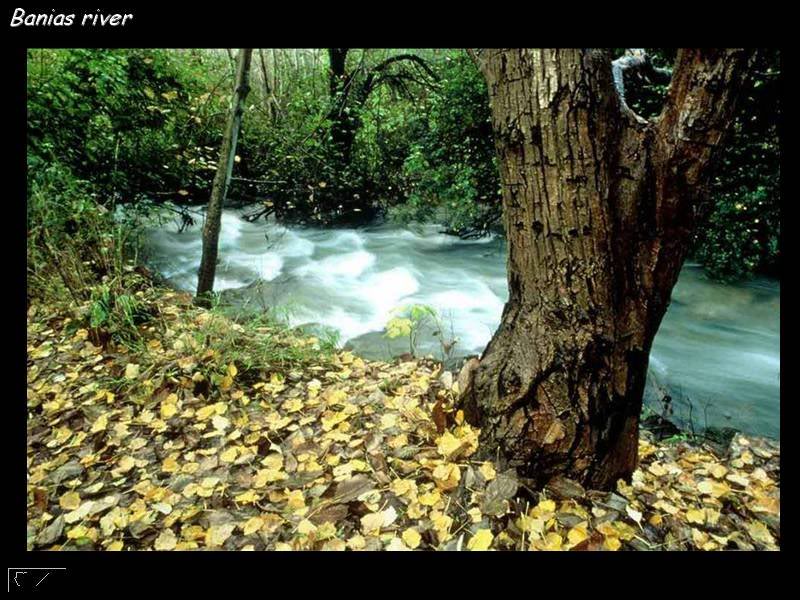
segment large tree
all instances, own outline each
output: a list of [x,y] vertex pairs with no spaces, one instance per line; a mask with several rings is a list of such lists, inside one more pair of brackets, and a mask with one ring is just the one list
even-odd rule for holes
[[624,100],[622,70],[648,65],[635,53],[613,64],[607,51],[584,49],[488,49],[471,52],[487,81],[502,182],[505,226],[507,232],[509,297],[499,328],[472,373],[462,398],[468,420],[481,427],[482,448],[540,484],[555,475],[566,475],[594,488],[609,488],[636,468],[639,418],[650,349],[689,247],[697,207],[705,195],[713,162],[733,113],[736,96],[753,53],[740,49],[680,50],[663,110],[657,118],[648,121],[633,113]]
[[213,182],[202,235],[202,255],[198,273],[197,299],[200,304],[209,304],[209,294],[213,291],[218,251],[218,246],[222,209],[232,175],[238,138],[244,107],[244,101],[249,92],[249,76],[252,53],[252,49],[240,49],[235,62],[235,77],[234,90],[221,146],[216,173]]

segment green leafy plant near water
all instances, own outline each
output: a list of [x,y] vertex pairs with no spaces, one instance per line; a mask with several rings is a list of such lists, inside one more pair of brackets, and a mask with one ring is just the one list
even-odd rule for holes
[[413,356],[417,356],[420,335],[427,328],[432,329],[432,335],[438,339],[442,352],[442,361],[448,360],[458,339],[453,338],[445,340],[442,321],[436,309],[428,305],[420,304],[412,304],[395,308],[392,312],[394,316],[386,323],[384,337],[390,339],[407,338],[409,343],[409,353]]

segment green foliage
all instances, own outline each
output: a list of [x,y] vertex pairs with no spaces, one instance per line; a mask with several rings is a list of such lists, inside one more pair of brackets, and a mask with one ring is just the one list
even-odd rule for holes
[[51,299],[64,299],[65,295],[78,302],[88,299],[89,287],[100,280],[119,282],[131,268],[130,259],[135,260],[139,230],[134,220],[115,220],[110,211],[98,203],[88,182],[78,179],[62,165],[56,163],[31,173],[28,183],[27,222],[28,239],[27,252],[28,296],[41,295]]
[[415,355],[417,351],[417,347],[419,336],[423,328],[427,325],[434,325],[438,323],[438,316],[436,310],[428,305],[418,304],[413,304],[396,308],[392,312],[394,316],[387,322],[384,337],[391,339],[402,337],[408,337],[409,343],[409,351],[411,355]]
[[323,339],[304,335],[289,328],[284,322],[277,320],[270,314],[257,314],[237,315],[235,325],[223,307],[217,305],[211,310],[210,318],[204,321],[202,327],[194,333],[197,342],[207,347],[217,356],[224,357],[225,363],[236,364],[242,372],[241,377],[262,380],[264,373],[273,370],[287,372],[304,369],[329,362],[336,348],[328,337]]
[[[353,76],[347,99],[339,89],[332,97],[328,58],[324,50],[295,55],[292,50],[276,50],[277,62],[256,54],[228,202],[258,203],[283,221],[316,225],[363,224],[385,213],[396,222],[436,222],[448,232],[467,238],[500,229],[500,187],[484,79],[462,50],[351,50],[345,70]],[[152,212],[153,201],[172,200],[180,203],[205,203],[210,189],[231,92],[232,69],[226,52],[204,50],[104,49],[36,49],[28,51],[28,194],[29,264],[45,265],[50,252],[66,238],[99,254],[91,259],[109,272],[124,250],[136,246],[129,226],[116,230],[110,217],[119,203],[136,205],[139,216]],[[703,212],[693,251],[712,276],[731,280],[758,272],[777,273],[780,254],[780,150],[778,134],[780,57],[778,51],[762,51],[743,97],[712,188],[712,201]],[[384,83],[359,96],[370,70],[402,52],[422,57],[436,75],[425,82],[412,78],[395,62]],[[658,115],[668,86],[632,78],[626,85],[631,106],[646,117]],[[63,272],[77,294],[87,266],[76,257]],[[675,49],[648,49],[658,67],[671,66]],[[341,136],[353,133],[351,154],[346,161],[339,151]],[[264,89],[263,71],[271,71],[273,90]],[[112,244],[109,235],[126,239]]]
[[389,339],[408,338],[409,344],[409,353],[413,356],[417,355],[420,338],[425,332],[437,339],[441,348],[441,359],[444,363],[451,357],[453,349],[458,341],[457,338],[446,339],[443,323],[436,309],[428,305],[420,304],[412,304],[395,308],[392,312],[392,317],[385,325],[384,337]]
[[91,289],[92,299],[89,311],[89,327],[102,330],[106,332],[117,341],[127,345],[136,344],[140,338],[138,326],[148,321],[151,315],[146,306],[131,293],[118,293],[114,291],[107,285],[100,285]]
[[713,277],[728,280],[740,279],[759,272],[778,275],[780,256],[780,148],[779,127],[781,116],[780,93],[780,58],[777,50],[760,51],[753,69],[754,75],[742,95],[736,119],[727,138],[712,188],[711,207],[695,243],[696,255]]
[[37,49],[28,51],[28,163],[33,172],[54,161],[62,163],[79,178],[90,180],[107,207],[118,200],[132,201],[142,194],[202,190],[204,194],[210,183],[216,159],[214,148],[221,136],[227,88],[212,81],[209,56],[198,51],[74,49],[64,50]]
[[407,200],[391,209],[390,215],[399,222],[432,221],[442,223],[448,231],[461,235],[486,234],[497,221],[501,213],[499,176],[497,170],[485,82],[475,66],[463,51],[447,54],[440,67],[441,75],[440,86],[429,96],[424,127],[411,147],[404,163],[404,174],[406,178]]

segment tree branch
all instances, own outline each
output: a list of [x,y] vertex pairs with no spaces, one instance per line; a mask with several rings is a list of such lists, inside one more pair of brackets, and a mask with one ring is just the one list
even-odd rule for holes
[[365,103],[371,92],[383,83],[387,83],[405,91],[405,95],[410,95],[406,86],[402,79],[407,79],[421,85],[430,85],[431,81],[416,77],[408,70],[403,70],[398,73],[392,73],[387,70],[392,64],[405,61],[410,62],[421,69],[431,80],[438,81],[438,76],[430,67],[425,60],[415,54],[400,54],[387,58],[370,69],[361,87],[359,98],[360,104]]
[[674,74],[662,112],[657,120],[657,134],[662,150],[675,167],[685,170],[684,175],[689,185],[699,185],[698,174],[708,171],[702,167],[712,159],[732,118],[738,96],[748,75],[748,68],[755,56],[755,51],[743,49],[681,49],[676,59]]
[[[673,77],[662,113],[652,123],[652,164],[656,166],[652,186],[654,202],[651,227],[652,243],[648,249],[647,269],[652,280],[644,286],[657,290],[669,290],[674,282],[696,224],[698,212],[708,197],[708,187],[725,133],[733,118],[737,98],[743,88],[754,53],[744,49],[681,49],[676,60]],[[663,303],[669,301],[666,295],[657,301]]]
[[425,60],[418,56],[413,54],[399,54],[388,58],[371,68],[371,72],[376,73],[380,73],[386,70],[391,64],[402,61],[408,61],[413,63],[422,69],[432,80],[438,80],[438,76],[430,67]]

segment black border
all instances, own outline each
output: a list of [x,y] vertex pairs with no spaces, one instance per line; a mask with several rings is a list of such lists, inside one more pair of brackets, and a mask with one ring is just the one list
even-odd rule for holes
[[[3,539],[8,567],[67,567],[62,589],[111,593],[143,591],[225,591],[244,588],[267,594],[279,592],[311,594],[317,591],[351,594],[430,594],[438,588],[453,595],[462,586],[476,593],[481,586],[497,593],[518,585],[527,593],[573,594],[583,588],[599,593],[646,594],[665,589],[678,594],[707,585],[718,594],[726,587],[752,583],[764,590],[774,586],[776,561],[793,546],[791,537],[782,536],[782,553],[462,553],[386,553],[70,552],[26,552],[25,547],[26,482],[25,384],[16,361],[26,336],[20,317],[24,309],[23,229],[25,184],[26,103],[26,47],[322,47],[345,44],[354,47],[577,46],[708,46],[773,46],[787,39],[778,28],[794,21],[763,5],[749,6],[742,13],[733,3],[719,6],[687,6],[664,2],[652,5],[506,3],[502,4],[452,3],[449,7],[427,3],[342,3],[280,5],[276,3],[193,5],[150,4],[106,10],[135,13],[133,21],[123,29],[9,28],[13,7],[5,8],[4,43],[6,47],[3,97],[6,160],[5,207],[11,221],[2,237],[9,266],[6,278],[20,278],[19,284],[10,281],[4,298],[11,304],[4,322],[10,357],[5,363],[6,381],[11,383],[3,413],[8,423],[5,430],[4,483]],[[793,111],[782,83],[783,119],[781,131],[783,169],[794,166],[786,125]],[[792,482],[784,480],[784,503],[790,511],[782,526],[793,523]],[[795,398],[781,403],[783,422],[793,423]],[[65,12],[92,12],[97,8],[71,5]],[[24,7],[28,11],[50,12],[51,6]],[[782,51],[782,74],[787,78],[787,53]],[[791,196],[782,179],[783,199]],[[793,320],[791,304],[786,320]]]

